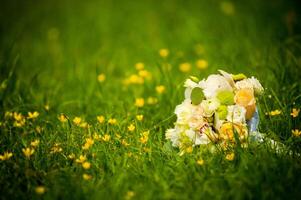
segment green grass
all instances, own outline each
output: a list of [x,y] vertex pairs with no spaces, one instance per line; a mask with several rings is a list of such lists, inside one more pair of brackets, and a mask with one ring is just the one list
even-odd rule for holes
[[[301,162],[299,154],[301,150],[301,138],[291,136],[292,129],[301,129],[300,117],[292,118],[290,114],[292,108],[300,108],[301,33],[299,4],[294,1],[231,1],[234,11],[231,15],[222,11],[221,6],[224,2],[216,0],[208,1],[113,1],[106,0],[89,2],[79,1],[15,1],[4,2],[0,9],[0,118],[1,124],[0,155],[7,151],[14,153],[11,158],[0,162],[0,189],[1,199],[130,199],[233,199],[298,199],[301,194]],[[235,149],[235,160],[227,161],[224,152],[211,153],[208,147],[194,148],[193,153],[180,156],[178,149],[171,147],[164,134],[166,129],[172,126],[175,120],[173,113],[175,106],[183,100],[183,82],[191,75],[204,78],[218,69],[257,77],[266,89],[265,95],[257,101],[260,109],[260,132],[287,146],[279,153],[267,143],[250,145],[248,149]],[[143,62],[146,69],[152,74],[152,78],[139,85],[124,85],[124,79],[137,72],[134,65],[138,62]],[[5,116],[5,112],[18,112],[26,116],[29,111],[37,111],[41,114],[35,120],[27,119],[23,127],[14,127],[14,119]],[[89,150],[82,150],[86,138],[93,137],[94,133],[111,136],[110,141],[96,140]],[[69,157],[70,153],[77,157],[85,154],[92,167],[87,170]],[[37,139],[41,141],[30,158],[25,157],[21,150]],[[158,98],[158,102],[153,105],[146,104],[141,108],[135,107],[135,99],[141,97],[147,101],[148,97]],[[78,127],[72,121],[77,115],[89,123],[89,128]],[[198,59],[206,59],[210,65],[202,71],[194,65]],[[179,65],[186,62],[191,63],[191,71],[187,73],[179,72]],[[171,52],[166,59],[159,57],[158,50],[166,47]],[[145,145],[140,142],[141,133],[150,130],[149,139]],[[276,109],[282,110],[281,115],[271,117],[264,114]],[[36,186],[45,186],[46,192],[41,195],[35,193]],[[165,85],[166,91],[159,95],[154,88],[159,85]],[[68,117],[67,123],[61,123],[57,117],[63,113]],[[55,143],[59,143],[63,151],[51,153]],[[102,125],[97,122],[97,115],[104,115],[106,120]],[[106,77],[105,82],[98,82],[97,76],[103,72]],[[107,124],[109,118],[117,118],[117,125]],[[137,128],[131,133],[127,127],[133,123]],[[83,174],[91,174],[92,180],[83,180]],[[143,121],[136,120],[137,113],[144,115]],[[205,160],[202,166],[196,164],[199,159]],[[129,146],[122,145],[122,139],[127,141]],[[197,51],[201,45],[204,51]],[[49,105],[49,110],[45,109],[45,105]],[[117,134],[123,137],[119,140]]]

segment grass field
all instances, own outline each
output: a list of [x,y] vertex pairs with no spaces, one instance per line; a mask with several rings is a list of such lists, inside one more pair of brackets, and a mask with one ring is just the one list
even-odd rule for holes
[[[217,0],[203,1],[166,0],[162,1],[122,1],[112,0],[90,1],[21,1],[14,0],[3,2],[0,9],[0,160],[0,199],[236,199],[299,199],[301,194],[301,138],[297,130],[301,129],[300,116],[291,116],[292,110],[301,108],[301,43],[300,2],[287,0],[221,1]],[[195,147],[192,152],[180,156],[178,148],[173,148],[165,138],[165,131],[175,122],[174,107],[183,100],[183,81],[192,75],[202,79],[212,73],[216,73],[218,69],[257,77],[265,88],[265,94],[257,101],[260,112],[260,132],[286,146],[278,150],[267,143],[251,143],[247,149],[235,149],[235,160],[227,161],[225,152],[219,151],[212,153],[208,147]]]

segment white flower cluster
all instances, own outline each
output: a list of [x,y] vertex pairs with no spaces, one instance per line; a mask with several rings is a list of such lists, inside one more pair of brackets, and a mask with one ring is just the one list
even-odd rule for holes
[[235,143],[235,134],[238,134],[242,144],[247,138],[248,134],[247,123],[252,117],[256,109],[255,95],[263,93],[263,88],[258,80],[254,77],[248,78],[242,74],[234,75],[220,70],[220,74],[215,74],[211,75],[206,79],[199,81],[195,81],[196,78],[186,80],[184,85],[185,89],[185,99],[180,105],[176,106],[175,113],[177,117],[174,128],[166,130],[166,138],[170,140],[173,146],[179,147],[183,151],[196,145],[207,144],[213,142],[221,142],[224,146]]

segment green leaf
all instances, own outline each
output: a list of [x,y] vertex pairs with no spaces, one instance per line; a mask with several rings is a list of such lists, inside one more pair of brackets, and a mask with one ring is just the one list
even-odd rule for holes
[[192,104],[197,105],[201,103],[201,102],[204,98],[204,94],[202,89],[198,87],[196,87],[192,89],[191,96],[191,100]]
[[239,74],[232,75],[233,80],[235,81],[239,81],[247,78],[244,74],[241,73]]

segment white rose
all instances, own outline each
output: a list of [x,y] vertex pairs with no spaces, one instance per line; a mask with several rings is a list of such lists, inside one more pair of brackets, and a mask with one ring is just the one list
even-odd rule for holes
[[220,105],[220,103],[217,98],[213,98],[211,99],[203,100],[200,105],[203,109],[204,114],[202,114],[206,117],[211,117]]
[[215,97],[219,91],[233,91],[233,89],[225,77],[220,75],[211,75],[205,80],[200,81],[199,85],[200,85],[204,92],[205,97],[208,99]]
[[256,94],[262,94],[264,90],[262,86],[258,80],[256,78],[252,77],[251,78],[245,79],[242,80],[235,83],[235,87],[237,90],[244,89],[253,89]]
[[227,121],[235,123],[243,123],[243,125],[246,121],[246,109],[244,107],[237,105],[232,105],[227,107],[228,112],[227,115]]
[[167,139],[171,140],[172,144],[172,146],[176,146],[175,147],[179,146],[180,142],[179,141],[180,134],[178,130],[176,129],[167,129],[165,135],[166,139]]

